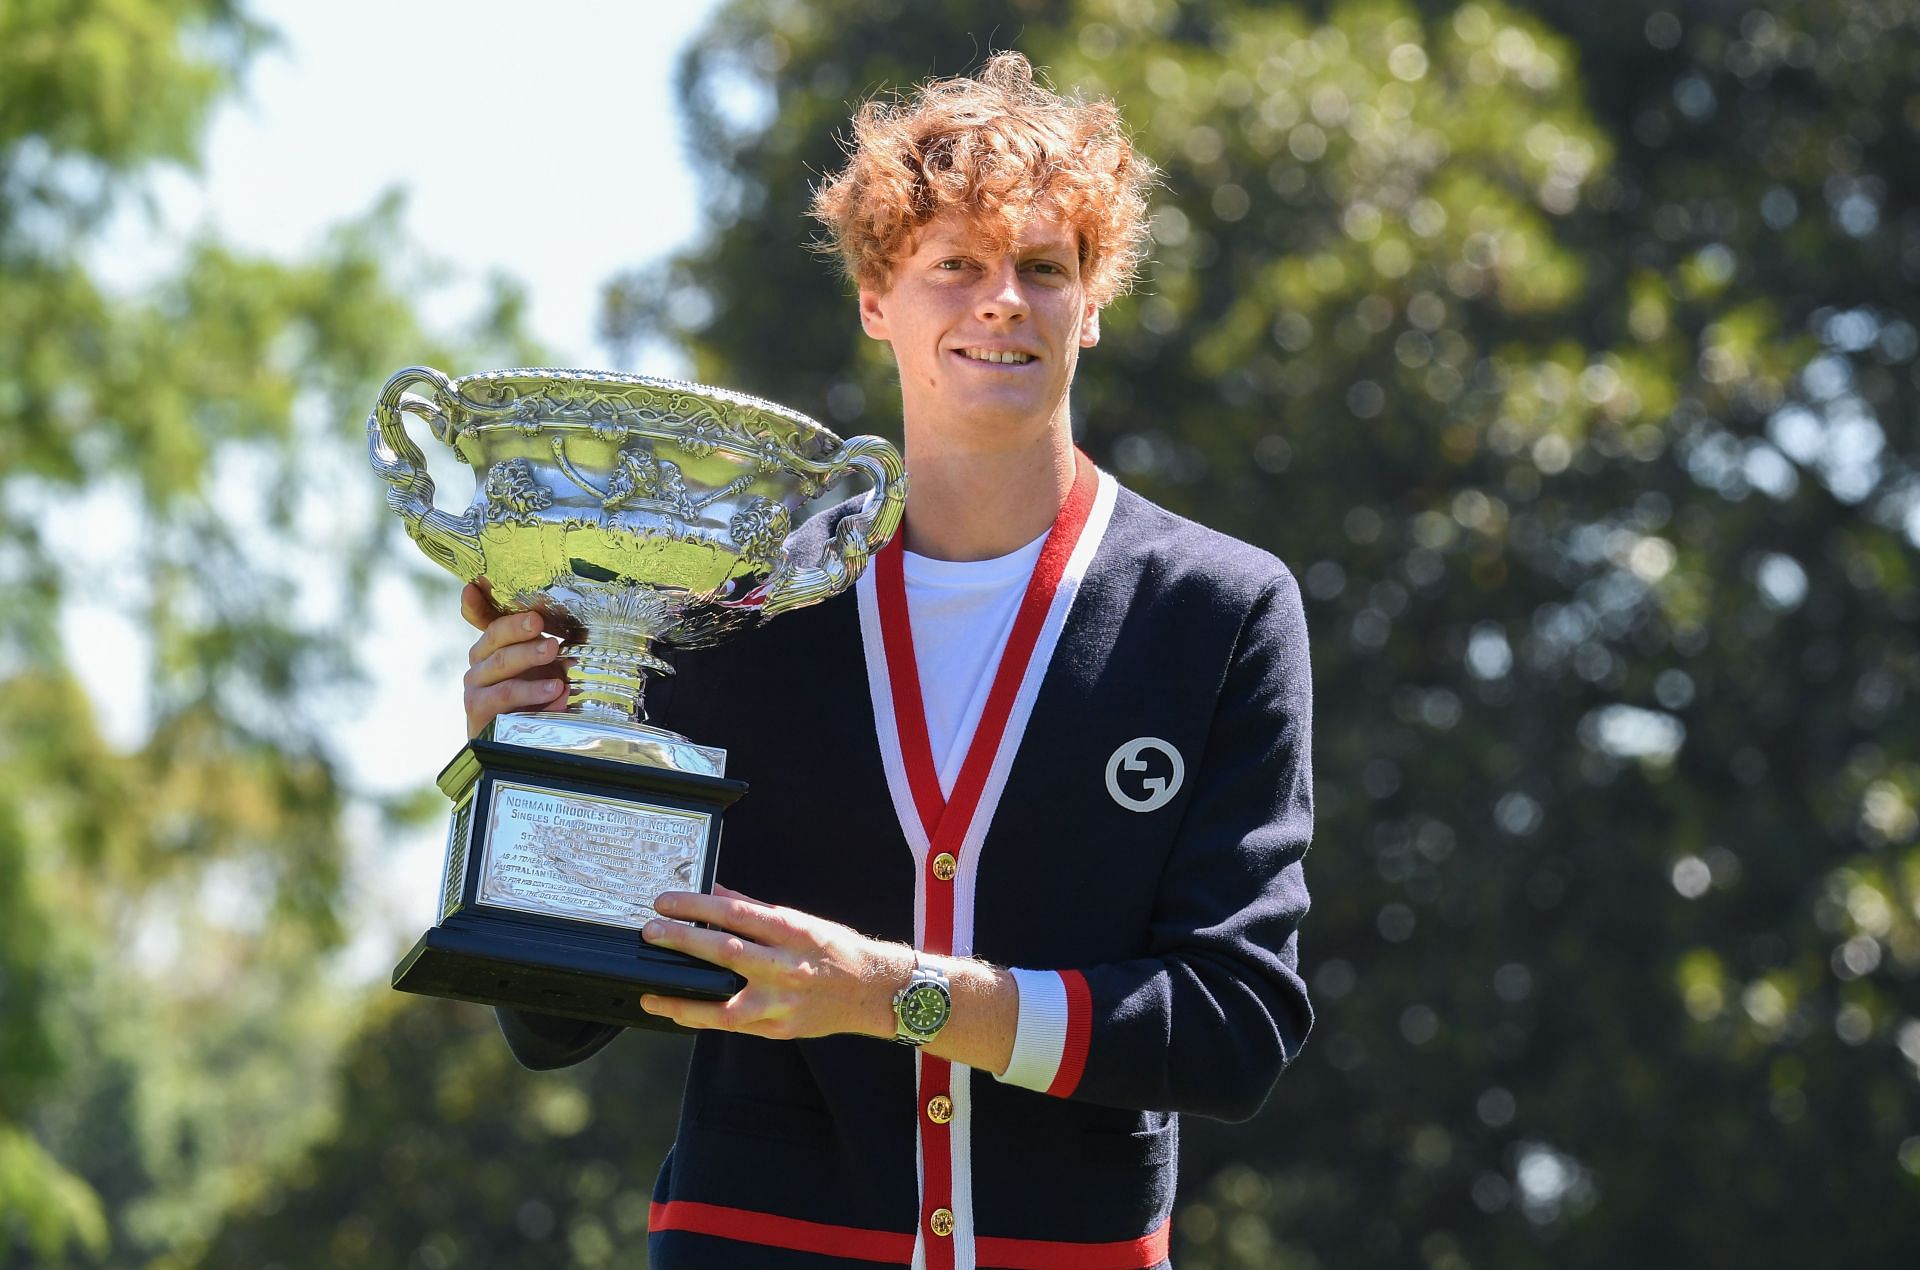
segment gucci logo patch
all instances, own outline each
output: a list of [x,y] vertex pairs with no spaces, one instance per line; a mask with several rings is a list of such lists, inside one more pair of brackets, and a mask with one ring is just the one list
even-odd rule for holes
[[1168,742],[1154,737],[1139,737],[1120,746],[1107,762],[1105,777],[1107,790],[1118,805],[1131,811],[1145,813],[1159,809],[1172,800],[1184,781],[1184,761],[1178,750]]

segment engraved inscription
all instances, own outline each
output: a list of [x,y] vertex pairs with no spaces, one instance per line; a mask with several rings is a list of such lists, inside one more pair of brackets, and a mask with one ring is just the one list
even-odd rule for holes
[[708,814],[578,794],[563,794],[501,781],[494,786],[490,835],[478,899],[490,905],[637,929],[654,915],[652,902],[663,890],[696,890],[704,871],[709,819]]

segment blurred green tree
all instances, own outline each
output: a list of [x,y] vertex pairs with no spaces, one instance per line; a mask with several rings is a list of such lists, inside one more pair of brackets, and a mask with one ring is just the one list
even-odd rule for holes
[[[326,976],[322,955],[339,943],[346,786],[321,734],[319,701],[351,682],[355,602],[393,541],[360,460],[359,422],[380,381],[408,348],[431,354],[390,266],[399,209],[390,201],[297,265],[253,259],[201,239],[167,273],[130,291],[97,281],[115,215],[137,209],[155,170],[192,163],[209,110],[268,34],[229,0],[17,0],[0,6],[0,788],[0,1262],[128,1264],[191,1251],[230,1206],[254,1193],[328,1121],[330,1070],[355,1014]],[[81,658],[117,663],[113,681],[142,683],[135,740],[106,731],[81,683]],[[519,349],[512,295],[503,292],[475,343]],[[117,612],[136,635],[117,641],[88,627]],[[349,496],[320,486],[344,472]],[[317,604],[315,576],[337,593]]]
[[488,1009],[387,993],[342,1064],[339,1129],[280,1180],[255,1210],[230,1223],[204,1253],[204,1265],[258,1268],[355,1265],[441,1270],[464,1267],[537,1270],[566,1264],[586,1270],[645,1265],[644,1240],[655,1169],[672,1143],[689,1046],[680,1038],[638,1030],[618,1039],[602,1058],[556,1072],[528,1073],[513,1060]]

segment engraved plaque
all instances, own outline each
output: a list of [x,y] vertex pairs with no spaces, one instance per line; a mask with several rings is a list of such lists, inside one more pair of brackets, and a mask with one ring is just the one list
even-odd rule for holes
[[637,929],[654,916],[653,899],[666,890],[699,890],[709,835],[709,814],[569,792],[563,796],[531,786],[498,780],[494,785],[489,839],[477,897],[482,904]]

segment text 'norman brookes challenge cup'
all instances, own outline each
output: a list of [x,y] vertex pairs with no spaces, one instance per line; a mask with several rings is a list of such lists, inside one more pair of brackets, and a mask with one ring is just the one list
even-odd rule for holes
[[[442,771],[437,782],[455,803],[437,921],[394,969],[395,988],[633,1026],[669,1026],[638,1009],[644,991],[721,1000],[741,984],[731,971],[641,942],[637,933],[665,889],[711,890],[722,813],[747,787],[724,776],[725,752],[645,723],[645,676],[673,671],[655,649],[704,646],[848,588],[900,524],[908,485],[899,452],[880,437],[839,438],[806,416],[758,398],[679,381],[597,372],[537,369],[498,370],[456,379],[419,366],[390,377],[367,424],[373,469],[391,485],[386,501],[425,553],[465,581],[479,581],[503,612],[539,610],[566,645],[567,710],[501,715]],[[476,473],[474,502],[459,516],[434,508],[434,486],[402,415],[415,414]],[[853,474],[873,491],[812,560],[793,558],[787,537],[806,507]]]

